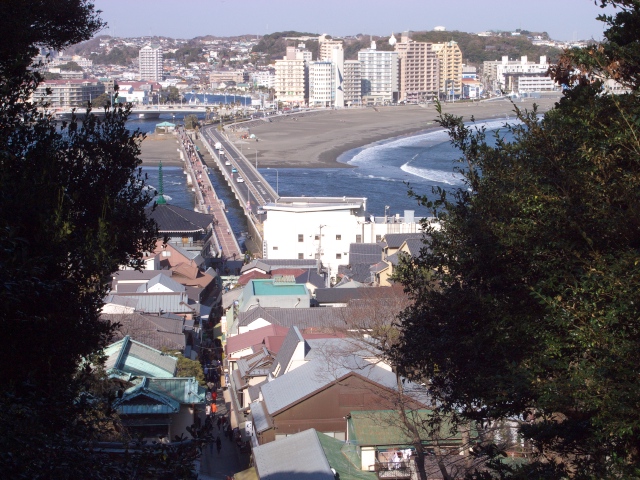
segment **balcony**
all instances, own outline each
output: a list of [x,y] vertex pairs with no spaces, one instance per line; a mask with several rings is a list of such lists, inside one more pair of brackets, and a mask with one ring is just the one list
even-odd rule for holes
[[411,479],[411,470],[409,462],[380,462],[375,464],[375,470],[379,479]]

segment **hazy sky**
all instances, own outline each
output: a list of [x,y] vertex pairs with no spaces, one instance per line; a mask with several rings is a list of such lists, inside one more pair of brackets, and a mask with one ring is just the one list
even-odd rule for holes
[[154,35],[184,38],[206,35],[231,36],[245,34],[261,35],[278,31],[291,30],[330,34],[339,36],[363,33],[382,35],[410,30],[430,30],[437,26],[444,26],[449,30],[476,32],[488,30],[514,30],[518,28],[534,31],[547,31],[553,39],[561,40],[602,38],[603,25],[594,18],[603,11],[590,0],[323,0],[93,0],[109,27],[101,33],[126,37]]

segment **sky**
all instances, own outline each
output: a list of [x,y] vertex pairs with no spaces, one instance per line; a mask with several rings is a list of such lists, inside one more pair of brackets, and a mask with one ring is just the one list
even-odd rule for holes
[[593,0],[181,0],[93,0],[97,9],[102,10],[101,17],[109,26],[100,33],[118,37],[163,36],[188,39],[202,35],[231,36],[247,34],[262,35],[279,31],[294,30],[303,32],[341,36],[358,34],[389,35],[393,32],[431,30],[436,26],[444,26],[448,31],[456,30],[475,33],[488,30],[513,30],[546,31],[554,40],[602,39],[603,24],[595,19],[603,10],[595,5]]

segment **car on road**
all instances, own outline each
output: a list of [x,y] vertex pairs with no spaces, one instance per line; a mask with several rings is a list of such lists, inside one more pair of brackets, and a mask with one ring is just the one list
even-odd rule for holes
[[262,215],[267,213],[266,212],[262,207],[258,207],[256,210],[256,214],[258,215]]
[[230,166],[231,164],[230,160],[226,160],[225,163],[225,165]]
[[237,170],[234,166],[231,171],[233,172],[231,173],[237,173]]
[[235,180],[239,183],[243,183],[244,181],[245,180],[241,177],[237,177],[237,180]]

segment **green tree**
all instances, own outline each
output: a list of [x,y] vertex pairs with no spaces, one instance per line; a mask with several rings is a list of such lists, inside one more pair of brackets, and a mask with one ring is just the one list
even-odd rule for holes
[[203,386],[205,385],[205,381],[204,372],[202,366],[200,362],[196,360],[192,360],[186,357],[179,353],[171,354],[178,357],[176,377],[195,377],[199,384]]
[[89,113],[81,124],[76,118],[58,123],[29,101],[42,76],[30,69],[31,60],[40,47],[59,50],[90,37],[104,25],[88,0],[61,0],[57,2],[19,0],[0,3],[0,30],[8,37],[0,46],[0,246],[3,253],[0,263],[0,397],[0,470],[5,478],[131,478],[133,471],[142,478],[155,470],[155,477],[182,478],[193,476],[187,454],[178,447],[163,447],[162,456],[145,449],[114,462],[93,449],[92,442],[112,435],[118,420],[111,409],[109,391],[94,392],[93,372],[82,363],[109,342],[113,327],[98,318],[111,275],[120,265],[141,266],[142,252],[153,248],[158,227],[143,212],[150,199],[139,166],[141,133],[130,133],[125,124],[129,112],[126,106],[107,111],[101,120]]
[[173,86],[169,86],[166,90],[166,98],[167,102],[172,103],[176,103],[180,101],[180,93],[177,87]]
[[187,115],[184,120],[186,130],[187,129],[197,129],[199,123],[198,119],[196,115]]
[[67,63],[59,66],[59,68],[63,71],[83,71],[82,67],[79,66],[77,62],[73,61],[71,61]]
[[[568,51],[552,73],[567,89],[561,101],[540,120],[535,112],[516,112],[522,123],[508,128],[515,140],[506,142],[503,132],[489,143],[484,130],[465,125],[461,118],[441,114],[440,121],[464,156],[459,170],[465,178],[465,186],[450,193],[438,189],[436,201],[418,195],[421,202],[435,210],[441,229],[427,228],[426,246],[416,260],[402,260],[398,277],[415,303],[401,315],[401,342],[390,353],[403,374],[426,381],[442,415],[453,415],[461,423],[471,420],[483,423],[508,419],[519,420],[518,434],[533,445],[535,453],[528,463],[515,468],[499,461],[501,451],[490,443],[476,450],[492,460],[492,466],[509,478],[638,478],[640,474],[640,417],[637,406],[640,396],[639,368],[636,359],[640,344],[640,112],[638,93],[640,3],[630,0],[600,2],[621,8],[617,15],[605,19],[609,25],[603,44],[586,51]],[[613,96],[606,93],[599,78],[613,77],[631,88],[631,94]],[[477,474],[477,478],[493,478],[486,472]]]
[[93,108],[97,108],[101,109],[108,105],[111,101],[111,98],[109,94],[105,93],[104,93],[94,99],[93,98],[91,103]]

